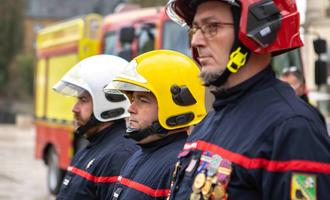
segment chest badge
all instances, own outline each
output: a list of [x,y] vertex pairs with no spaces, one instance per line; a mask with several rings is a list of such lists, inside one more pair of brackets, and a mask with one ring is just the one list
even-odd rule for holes
[[226,189],[229,182],[232,169],[232,163],[229,161],[223,158],[219,155],[206,151],[202,155],[199,164],[198,170],[193,183],[192,190],[193,191],[190,196],[190,200],[201,199],[207,199],[222,200],[227,198]]

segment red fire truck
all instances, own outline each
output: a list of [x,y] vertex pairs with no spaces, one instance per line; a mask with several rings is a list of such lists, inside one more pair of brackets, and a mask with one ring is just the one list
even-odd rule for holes
[[119,55],[129,60],[133,57],[145,52],[156,49],[169,49],[178,51],[188,55],[190,55],[189,44],[187,33],[187,29],[179,26],[168,18],[163,7],[154,7],[127,12],[109,15],[103,20],[101,35],[101,52],[107,54]]

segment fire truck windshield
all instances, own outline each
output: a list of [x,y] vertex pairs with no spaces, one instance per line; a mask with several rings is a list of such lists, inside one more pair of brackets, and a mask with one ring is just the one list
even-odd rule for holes
[[296,67],[302,71],[303,71],[302,66],[302,62],[301,58],[300,49],[296,49],[283,54],[273,57],[272,62],[272,66],[277,76],[280,76],[283,70],[283,69],[291,67]]
[[170,20],[169,20],[165,22],[163,32],[163,49],[167,49],[174,50],[178,51],[189,56],[191,56],[191,51],[189,47],[189,40],[186,27],[182,27],[180,26],[176,23]]

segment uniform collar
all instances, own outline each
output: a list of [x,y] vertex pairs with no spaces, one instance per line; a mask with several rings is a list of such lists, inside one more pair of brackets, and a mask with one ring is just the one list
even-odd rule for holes
[[238,85],[233,87],[226,90],[218,91],[212,93],[215,97],[215,102],[214,100],[213,106],[214,110],[220,110],[228,105],[228,104],[236,102],[248,93],[253,90],[256,90],[267,87],[270,85],[274,84],[275,79],[275,74],[272,69],[270,65],[263,70],[258,73],[249,79],[243,82]]
[[107,127],[102,130],[94,135],[94,136],[89,139],[90,145],[89,143],[88,147],[94,146],[94,145],[99,143],[100,142],[106,137],[116,137],[118,131],[114,131],[117,129],[118,129],[123,126],[124,128],[125,126],[125,121],[121,119],[119,120],[114,121],[114,123]]
[[307,103],[309,103],[309,100],[306,94],[304,94],[300,96],[301,99]]
[[182,139],[186,139],[187,137],[187,132],[185,131],[180,132],[174,133],[163,138],[159,140],[145,144],[139,144],[140,148],[141,146],[142,151],[153,151],[159,148],[160,147],[164,146],[179,140]]

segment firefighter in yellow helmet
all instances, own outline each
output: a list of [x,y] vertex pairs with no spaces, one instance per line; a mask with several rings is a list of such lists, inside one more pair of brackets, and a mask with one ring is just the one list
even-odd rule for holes
[[189,127],[196,124],[202,120],[206,113],[204,103],[204,88],[199,77],[199,69],[193,60],[182,54],[177,52],[166,50],[159,50],[146,53],[139,56],[132,60],[124,72],[117,76],[105,89],[106,92],[113,94],[118,90],[127,94],[131,100],[131,104],[127,111],[130,113],[126,137],[135,139],[142,149],[136,152],[126,163],[122,170],[113,194],[110,194],[109,199],[163,199],[167,198],[169,191],[171,179],[178,153],[182,149],[187,137],[187,132]]

